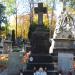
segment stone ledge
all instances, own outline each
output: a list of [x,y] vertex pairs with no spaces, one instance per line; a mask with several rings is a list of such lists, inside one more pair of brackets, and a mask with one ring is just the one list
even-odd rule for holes
[[59,41],[61,40],[64,41],[62,40],[67,41],[75,41],[75,39],[63,38],[59,38],[55,39],[52,40],[56,41],[59,40]]

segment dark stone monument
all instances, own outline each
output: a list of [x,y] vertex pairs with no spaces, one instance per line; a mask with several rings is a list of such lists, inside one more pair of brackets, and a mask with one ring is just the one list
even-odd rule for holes
[[44,7],[43,9],[43,3],[39,3],[38,5],[39,6],[35,8],[35,13],[38,13],[38,24],[35,30],[32,34],[31,37],[31,42],[30,40],[31,46],[31,53],[29,61],[28,61],[26,70],[24,70],[23,75],[33,75],[34,71],[35,70],[33,70],[35,66],[37,71],[40,67],[44,68],[42,69],[47,68],[47,75],[58,75],[57,71],[54,70],[54,63],[53,65],[54,59],[53,61],[52,55],[49,54],[49,48],[51,44],[51,42],[49,42],[49,30],[48,32],[47,28],[44,27],[43,22],[43,13],[46,13],[47,12],[47,8]]
[[43,3],[39,3],[38,5],[39,6],[34,9],[36,11],[34,12],[38,14],[38,24],[35,30],[32,34],[31,37],[31,52],[34,53],[38,54],[43,53],[44,53],[48,54],[49,52],[50,43],[49,40],[49,31],[44,27],[43,22],[43,14],[46,13],[47,13],[47,8],[45,7],[43,7]]

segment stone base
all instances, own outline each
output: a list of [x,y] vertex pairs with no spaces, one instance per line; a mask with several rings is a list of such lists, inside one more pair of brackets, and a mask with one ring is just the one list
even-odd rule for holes
[[53,52],[55,53],[62,52],[75,53],[75,40],[71,39],[54,39],[55,42]]
[[28,69],[24,70],[23,75],[33,75],[34,71],[34,67],[36,67],[36,72],[41,66],[43,69],[47,68],[46,72],[47,70],[47,75],[58,75],[58,72],[56,68],[55,67],[57,64],[55,66],[54,62],[57,63],[54,59],[52,55],[50,54],[31,54],[30,56],[30,60],[28,61],[27,68]]

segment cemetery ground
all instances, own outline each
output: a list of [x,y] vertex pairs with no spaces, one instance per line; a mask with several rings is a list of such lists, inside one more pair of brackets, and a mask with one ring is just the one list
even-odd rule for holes
[[[21,69],[26,67],[26,64],[24,63],[22,63],[24,59],[24,55],[26,48],[30,47],[29,46],[29,43],[24,45],[22,44],[19,45],[21,46],[16,46],[16,45],[11,47],[11,42],[10,44],[8,39],[8,42],[6,39],[5,45],[2,45],[1,49],[0,47],[0,51],[2,50],[4,51],[2,52],[0,52],[0,70],[0,75],[19,75],[19,73]],[[2,41],[1,44],[3,44]],[[5,50],[3,50],[3,49],[4,49]],[[9,51],[9,49],[10,49],[10,50]]]
[[[26,46],[21,48],[20,48],[17,46],[12,47],[12,51],[11,48],[9,52],[9,47],[7,47],[8,49],[8,53],[6,54],[0,54],[0,65],[1,63],[0,68],[1,70],[0,75],[19,75],[21,70],[22,70],[25,72],[22,74],[27,75],[25,74],[29,75],[33,74],[33,69],[35,65],[38,69],[40,66],[46,67],[44,66],[46,66],[48,70],[47,73],[48,71],[48,75],[51,75],[49,74],[54,75],[58,75],[58,68],[60,72],[60,66],[63,71],[65,67],[65,72],[63,73],[66,73],[68,71],[73,71],[73,66],[74,58],[73,60],[74,55],[70,53],[60,53],[60,51],[58,55],[52,54],[38,54],[34,53],[36,54],[31,54],[29,58],[30,58],[29,61],[29,62],[24,63],[22,60],[24,56],[25,51],[26,47],[28,50],[30,46],[29,47],[29,43],[24,45]],[[10,44],[9,46],[11,47]]]

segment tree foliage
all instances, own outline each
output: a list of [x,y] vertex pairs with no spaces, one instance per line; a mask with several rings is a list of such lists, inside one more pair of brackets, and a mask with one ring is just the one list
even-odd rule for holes
[[64,0],[64,3],[69,6],[75,9],[75,0]]
[[2,4],[3,2],[6,6],[6,14],[9,16],[15,13],[16,7],[15,9],[16,5],[16,0],[2,0]]
[[6,24],[7,23],[7,19],[5,15],[5,6],[2,4],[0,4],[0,31],[1,29],[1,24],[4,23]]

